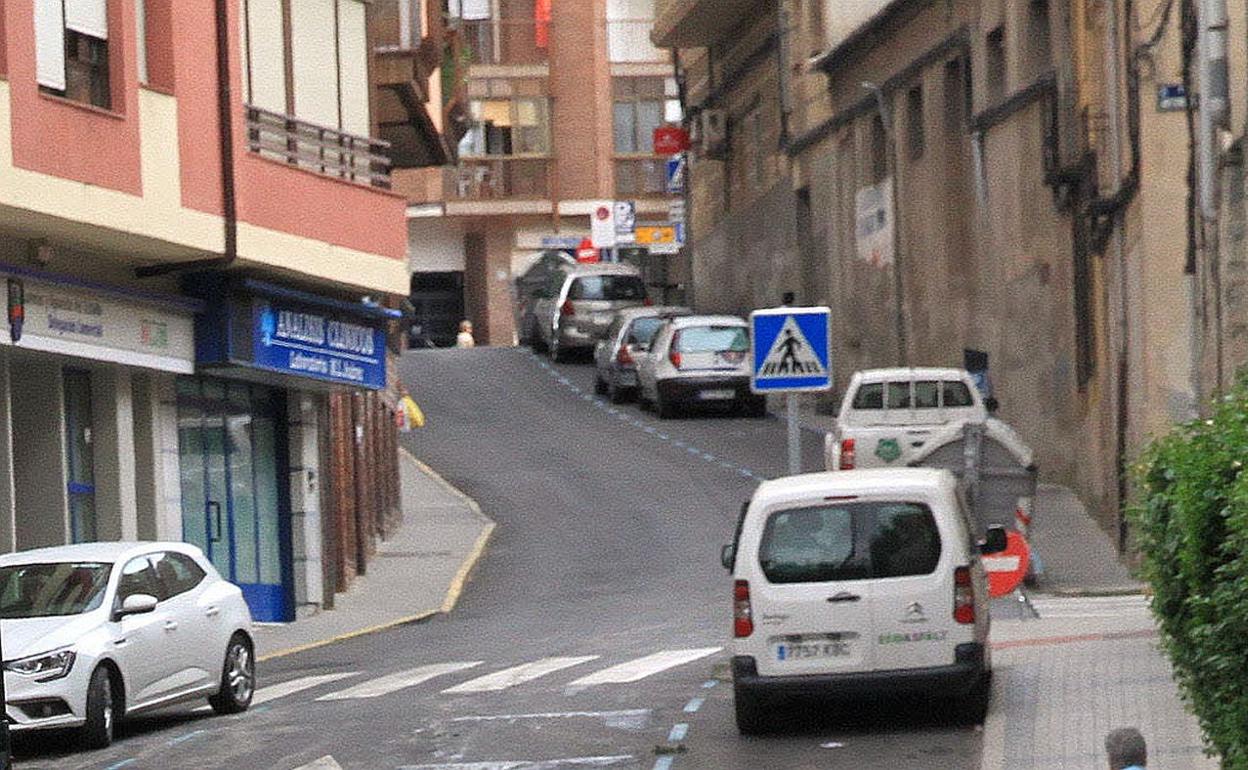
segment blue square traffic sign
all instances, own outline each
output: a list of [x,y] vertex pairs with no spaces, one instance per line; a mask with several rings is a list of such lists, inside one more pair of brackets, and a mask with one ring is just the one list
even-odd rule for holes
[[832,369],[830,355],[830,311],[827,307],[805,308],[782,307],[755,311],[751,314],[751,389],[756,393],[779,392],[823,391],[832,387]]

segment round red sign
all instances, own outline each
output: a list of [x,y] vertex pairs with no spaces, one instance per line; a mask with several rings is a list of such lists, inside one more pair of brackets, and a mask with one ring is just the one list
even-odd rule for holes
[[997,598],[1008,595],[1020,585],[1028,571],[1030,556],[1030,548],[1025,538],[1018,531],[1007,531],[1007,545],[1004,551],[983,556],[982,560],[988,579],[990,597]]
[[596,218],[601,221],[606,220],[610,217],[611,213],[610,208],[606,206],[601,206],[597,208],[595,214]]

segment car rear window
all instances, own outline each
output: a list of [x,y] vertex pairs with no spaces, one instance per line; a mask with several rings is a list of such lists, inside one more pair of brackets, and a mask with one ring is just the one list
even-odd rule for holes
[[969,388],[965,383],[957,381],[946,381],[942,383],[943,393],[943,405],[948,408],[971,407],[973,403],[972,395]]
[[922,503],[873,501],[814,506],[772,512],[767,521],[759,548],[760,564],[768,581],[780,584],[913,576],[931,574],[935,569],[941,556],[941,540],[935,520],[928,506]]
[[573,300],[614,301],[642,300],[646,297],[644,284],[638,276],[618,275],[583,276],[575,279],[569,290],[568,298]]
[[649,346],[657,332],[667,320],[661,317],[645,317],[634,320],[630,328],[626,342],[629,344]]
[[709,326],[705,327],[688,327],[680,329],[673,344],[673,349],[683,353],[716,352],[731,351],[742,352],[749,351],[749,341],[747,331],[744,327],[730,326]]
[[883,383],[867,383],[861,385],[855,394],[852,404],[854,410],[879,410],[883,409]]

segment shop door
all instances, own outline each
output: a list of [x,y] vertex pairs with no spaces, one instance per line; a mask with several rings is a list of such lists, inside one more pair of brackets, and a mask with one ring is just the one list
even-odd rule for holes
[[98,539],[96,514],[93,445],[93,422],[90,371],[66,368],[63,372],[67,476],[67,496],[69,512],[70,543],[92,542]]
[[280,622],[293,620],[292,588],[286,556],[289,551],[286,508],[277,480],[285,476],[286,458],[278,437],[284,401],[282,392],[258,386],[217,380],[184,378],[178,384],[179,431],[184,540],[202,548],[221,574],[242,589],[255,621]]

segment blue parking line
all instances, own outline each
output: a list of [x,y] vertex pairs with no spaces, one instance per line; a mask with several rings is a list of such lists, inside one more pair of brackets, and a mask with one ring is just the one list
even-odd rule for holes
[[656,435],[659,439],[664,441],[668,441],[670,437],[669,438],[668,434],[662,433],[657,433]]
[[672,766],[674,758],[669,755],[657,758],[652,770],[669,770]]
[[698,697],[690,700],[686,705],[683,710],[686,713],[696,713],[702,706],[705,700],[704,698]]
[[711,689],[717,686],[719,680],[708,680],[702,684],[703,689]]
[[138,760],[135,758],[128,758],[110,766],[105,770],[117,770],[135,764]]
[[708,462],[714,463],[716,461],[716,457],[713,454],[707,453],[702,454],[702,459]]
[[196,730],[173,739],[167,742],[167,746],[172,747],[190,740],[205,733],[207,731],[200,729],[202,730]]
[[684,740],[688,733],[688,723],[679,723],[674,725],[669,734],[668,739],[668,743],[676,743]]

